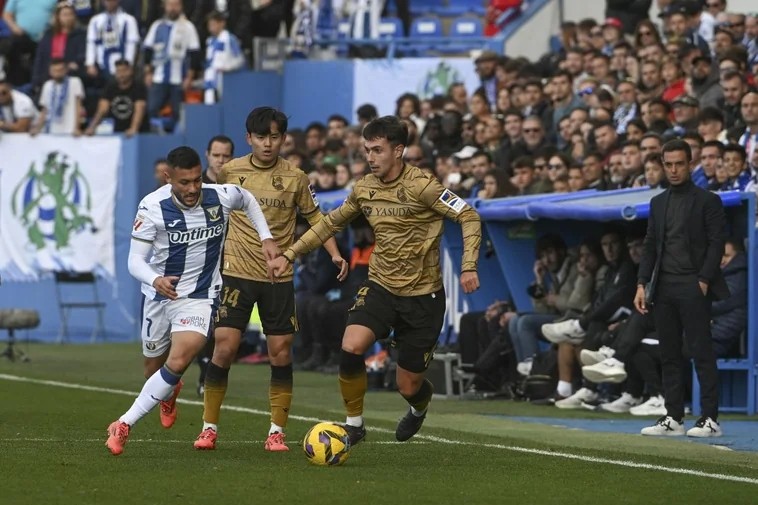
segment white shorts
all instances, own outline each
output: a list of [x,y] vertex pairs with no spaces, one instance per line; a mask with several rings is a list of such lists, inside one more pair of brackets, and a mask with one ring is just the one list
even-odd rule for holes
[[162,356],[167,350],[171,341],[171,333],[176,332],[191,331],[208,336],[215,310],[215,300],[183,298],[171,301],[156,301],[146,298],[143,305],[143,317],[141,335],[143,346],[143,355],[148,358]]

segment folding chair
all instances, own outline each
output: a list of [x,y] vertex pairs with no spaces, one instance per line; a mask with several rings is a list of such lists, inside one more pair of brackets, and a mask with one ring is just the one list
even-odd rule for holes
[[[71,312],[77,310],[94,310],[96,314],[96,322],[91,335],[91,342],[95,341],[98,334],[104,334],[104,316],[105,302],[100,301],[95,275],[91,272],[55,272],[55,280],[57,297],[61,320],[61,324],[58,342],[61,343],[69,340],[69,323]],[[91,296],[84,298],[83,294],[87,285],[91,288]],[[68,298],[73,295],[77,297],[74,299]]]

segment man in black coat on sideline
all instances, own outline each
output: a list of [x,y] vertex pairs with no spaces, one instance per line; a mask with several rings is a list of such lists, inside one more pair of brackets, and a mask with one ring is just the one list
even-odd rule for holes
[[662,152],[666,176],[670,185],[668,189],[651,199],[644,255],[639,269],[637,291],[634,301],[635,308],[641,313],[647,313],[647,303],[655,305],[654,318],[659,337],[663,369],[663,386],[667,415],[662,417],[652,426],[641,430],[642,435],[667,436],[684,435],[683,419],[684,415],[683,351],[684,338],[688,352],[692,357],[701,387],[702,416],[686,434],[693,437],[720,437],[722,432],[718,422],[718,375],[715,355],[711,338],[711,301],[726,299],[730,294],[719,266],[724,252],[726,219],[721,200],[717,195],[697,187],[690,179],[691,148],[684,140],[673,140],[664,145]]

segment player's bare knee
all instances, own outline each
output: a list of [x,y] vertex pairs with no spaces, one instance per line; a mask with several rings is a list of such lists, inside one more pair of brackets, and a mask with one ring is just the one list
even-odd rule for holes
[[215,333],[215,345],[213,353],[212,362],[217,365],[224,368],[230,367],[236,357],[241,338],[241,331],[231,328],[218,328]]
[[424,375],[407,371],[401,368],[398,368],[396,374],[397,387],[400,394],[405,397],[410,397],[417,393],[424,379]]

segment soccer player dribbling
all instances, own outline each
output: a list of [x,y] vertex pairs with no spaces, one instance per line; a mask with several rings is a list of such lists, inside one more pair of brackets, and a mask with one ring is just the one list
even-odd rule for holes
[[403,442],[414,436],[423,424],[434,388],[425,375],[443,325],[446,302],[440,267],[440,243],[445,217],[461,224],[463,236],[463,254],[460,281],[464,293],[470,293],[479,288],[477,264],[481,239],[480,217],[465,201],[418,168],[404,164],[402,156],[408,139],[408,128],[392,115],[370,121],[363,130],[365,152],[372,172],[358,181],[344,203],[307,232],[281,256],[268,263],[276,276],[285,275],[296,257],[316,248],[361,214],[366,217],[374,231],[376,244],[369,263],[369,279],[357,292],[356,301],[350,310],[343,338],[339,372],[339,383],[347,413],[346,428],[353,446],[366,436],[363,417],[363,407],[367,384],[364,354],[376,339],[385,338],[394,328],[394,344],[398,351],[397,382],[399,392],[409,404],[409,410],[397,425],[396,439]]
[[205,346],[221,286],[220,261],[227,221],[232,210],[242,210],[259,234],[262,256],[272,258],[280,254],[258,202],[249,192],[234,185],[202,184],[201,162],[198,153],[188,147],[178,147],[168,154],[168,183],[147,196],[140,202],[133,226],[128,265],[130,274],[140,281],[145,299],[143,310],[142,337],[146,357],[162,358],[168,352],[165,363],[147,379],[140,393],[129,410],[109,426],[106,445],[113,455],[121,454],[134,424],[147,414],[159,403],[175,397],[182,375],[200,350]]
[[[270,281],[266,257],[260,253],[260,236],[245,219],[236,213],[231,216],[228,235],[224,248],[223,283],[220,305],[215,324],[215,348],[205,376],[203,427],[193,446],[200,450],[213,450],[216,446],[220,409],[227,389],[229,371],[240,344],[242,333],[247,327],[254,304],[258,304],[263,333],[266,337],[271,369],[269,391],[271,426],[263,448],[268,451],[288,451],[284,433],[292,400],[293,380],[291,349],[294,333],[297,329],[294,299],[293,270],[288,264],[274,283]],[[293,243],[297,210],[313,227],[324,218],[305,172],[278,156],[286,135],[288,120],[282,112],[270,107],[261,107],[253,110],[246,120],[247,140],[253,152],[225,164],[216,179],[221,183],[231,183],[254,191],[276,242],[283,249]],[[335,239],[323,242],[339,272],[337,277],[343,281],[348,271],[348,263],[341,257]]]

